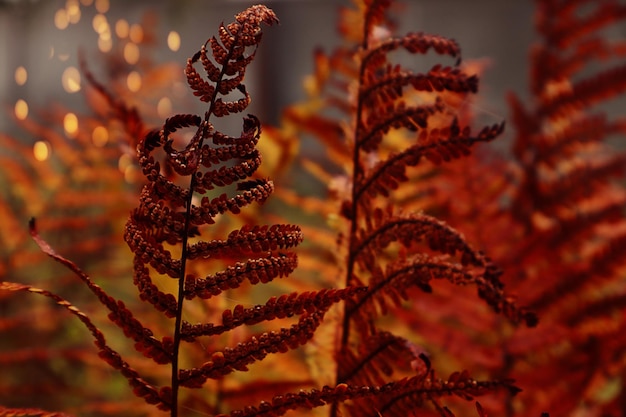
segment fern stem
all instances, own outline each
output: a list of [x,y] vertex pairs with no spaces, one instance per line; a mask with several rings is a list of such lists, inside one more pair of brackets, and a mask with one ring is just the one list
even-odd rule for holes
[[[349,220],[351,223],[348,245],[348,254],[345,287],[350,286],[354,272],[354,266],[356,258],[356,253],[352,249],[356,240],[356,236],[358,223],[358,200],[360,196],[357,191],[357,183],[362,173],[360,157],[360,148],[359,133],[363,125],[362,121],[363,103],[360,94],[357,94],[357,102],[353,149],[351,200],[349,215]],[[344,311],[342,331],[341,349],[343,350],[347,345],[350,328],[350,321],[346,314],[347,309],[344,303]],[[362,47],[363,51],[367,50],[368,46],[369,13],[364,23]],[[366,62],[362,61],[360,65],[357,91],[360,91],[364,80],[365,72]],[[338,380],[337,383],[343,382]]]
[[[198,168],[195,169],[191,176],[189,191],[186,203],[185,222],[182,240],[181,265],[179,278],[178,297],[177,301],[178,307],[175,323],[171,381],[172,391],[172,400],[171,417],[178,417],[178,392],[180,387],[178,375],[179,366],[178,361],[178,356],[180,348],[181,336],[182,310],[184,299],[184,292],[188,246],[188,238],[191,219],[191,212],[193,195],[196,183],[196,173]],[[205,113],[204,120],[197,129],[203,130],[209,125],[209,120],[215,109],[215,104],[220,87],[221,82],[226,74],[226,65],[223,65],[219,76],[215,84],[215,88],[212,96],[210,102],[209,110]],[[203,133],[197,147],[197,152],[201,151],[205,137],[205,133]],[[229,49],[226,62],[232,60],[233,50]],[[198,167],[202,164],[201,155],[199,158]]]
[[[356,126],[354,134],[353,164],[352,181],[352,191],[349,215],[349,220],[351,224],[348,242],[348,254],[346,275],[344,287],[350,287],[354,272],[354,268],[357,252],[352,250],[356,238],[358,223],[358,209],[357,178],[361,176],[359,137],[358,133],[362,124],[361,120],[362,108],[362,102],[359,98],[357,105],[357,111]],[[347,314],[347,308],[344,303],[344,311],[342,331],[341,349],[343,350],[347,345],[350,329],[350,320]],[[361,84],[364,73],[363,67],[360,68],[359,87]],[[337,380],[337,384],[342,381]]]
[[[348,242],[348,252],[346,276],[344,288],[351,286],[356,258],[356,253],[352,249],[356,240],[358,221],[358,200],[360,196],[357,193],[357,182],[362,174],[360,155],[360,146],[359,135],[362,125],[363,101],[360,94],[357,94],[357,102],[353,149],[351,199],[349,215],[349,220],[351,224]],[[344,351],[347,347],[350,331],[350,319],[347,306],[344,302],[343,320],[340,352]],[[365,20],[363,30],[362,51],[368,50],[369,12]],[[358,86],[357,91],[360,91],[364,80],[366,63],[362,60],[360,64],[359,73]],[[335,417],[338,415],[338,402],[333,402],[330,408],[329,417]],[[342,383],[338,365],[336,371],[336,385]]]
[[181,265],[178,287],[177,309],[175,321],[174,338],[174,343],[172,356],[171,375],[172,398],[171,417],[178,417],[178,404],[179,380],[178,376],[179,364],[179,352],[181,339],[182,315],[184,299],[184,286],[188,246],[188,232],[190,225],[191,211],[193,192],[196,180],[196,176],[192,175],[189,188],[189,195],[186,202],[185,222],[182,240]]

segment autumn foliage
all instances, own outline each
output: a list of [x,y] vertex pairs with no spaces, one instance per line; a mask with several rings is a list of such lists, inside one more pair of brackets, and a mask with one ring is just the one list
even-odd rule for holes
[[[451,415],[512,416],[625,414],[626,234],[624,175],[626,156],[608,142],[626,133],[626,122],[594,107],[626,91],[625,43],[607,39],[601,31],[626,18],[626,6],[607,0],[584,6],[578,1],[537,0],[536,24],[540,39],[529,57],[531,102],[510,93],[511,121],[475,127],[471,104],[479,89],[479,75],[462,60],[460,43],[442,36],[418,32],[396,35],[389,17],[390,0],[363,0],[340,10],[338,28],[346,44],[327,53],[315,51],[315,70],[307,83],[308,99],[285,108],[282,126],[266,128],[256,116],[245,113],[251,98],[243,81],[267,27],[278,23],[278,17],[264,5],[251,6],[220,27],[182,69],[190,94],[205,106],[203,112],[171,114],[158,128],[150,129],[140,109],[126,102],[110,83],[98,81],[83,62],[95,115],[84,115],[85,125],[102,123],[121,134],[118,145],[94,153],[84,132],[71,144],[60,134],[28,119],[22,126],[48,138],[59,158],[58,164],[29,160],[27,147],[5,134],[0,140],[11,151],[1,177],[21,197],[31,188],[35,197],[0,201],[5,218],[0,235],[9,255],[2,260],[0,363],[9,371],[0,376],[0,416],[131,415],[229,415],[235,417],[295,415],[362,416]],[[275,185],[262,163],[264,140],[284,152],[277,158],[328,186],[327,195],[309,195]],[[288,142],[305,133],[314,136],[328,153],[325,162],[294,153]],[[398,53],[414,57],[435,53],[440,63],[425,69],[396,64]],[[508,158],[484,147],[486,143],[501,139],[506,128],[514,137]],[[133,182],[115,166],[121,155],[132,149]],[[48,321],[36,324],[36,335],[27,338],[19,329],[42,310]],[[61,266],[39,280],[27,276],[45,266],[44,254]],[[38,203],[37,218],[21,225],[19,208]],[[239,120],[241,133],[233,136],[220,129],[224,119]],[[95,347],[72,335],[77,321],[89,332]],[[68,175],[80,179],[61,188],[41,180],[67,181]],[[102,228],[93,240],[82,239],[81,230]],[[26,248],[31,239],[39,251]],[[53,234],[67,235],[51,243]]]

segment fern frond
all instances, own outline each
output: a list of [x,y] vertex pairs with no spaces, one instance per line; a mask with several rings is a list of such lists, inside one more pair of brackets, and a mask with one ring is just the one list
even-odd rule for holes
[[[119,224],[125,222],[135,191],[135,161],[130,151],[145,132],[144,119],[147,115],[144,91],[129,93],[126,87],[127,68],[118,67],[107,73],[106,85],[99,83],[84,63],[83,57],[79,54],[83,92],[86,103],[78,107],[67,107],[60,102],[31,110],[26,120],[15,122],[16,136],[0,135],[2,154],[0,209],[2,216],[0,275],[12,280],[42,287],[53,285],[57,294],[70,294],[77,305],[90,298],[89,290],[70,272],[59,274],[55,268],[45,267],[48,257],[33,244],[25,225],[32,216],[38,217],[41,228],[59,253],[70,254],[83,265],[88,264],[109,278],[104,289],[115,288],[115,294],[120,298],[130,289],[121,278],[128,276],[130,263],[120,248]],[[81,414],[81,409],[109,397],[107,392],[104,397],[98,384],[85,384],[83,377],[100,381],[117,377],[107,364],[97,359],[89,345],[89,339],[78,340],[74,337],[72,320],[50,304],[36,299],[26,302],[15,294],[5,292],[2,298],[3,309],[12,313],[18,323],[26,316],[31,317],[19,327],[2,331],[3,352],[8,355],[30,345],[64,346],[60,350],[52,349],[50,360],[15,362],[3,374],[0,401],[6,405],[62,410],[72,402],[72,413]],[[164,93],[164,85],[158,82],[164,68],[146,66],[148,51],[142,50],[140,63],[144,85],[156,96]],[[78,131],[71,135],[59,128],[68,112],[79,118]],[[47,160],[38,160],[33,150],[34,140],[47,144],[48,151]],[[97,301],[92,309],[85,310],[95,322],[106,318],[106,309],[97,310]],[[130,389],[119,393],[116,399],[137,401]],[[121,51],[112,51],[104,60],[115,60],[120,57]],[[64,356],[69,348],[83,354]],[[11,229],[13,222],[22,223],[22,228]],[[150,38],[150,29],[145,28],[145,39]],[[147,369],[140,366],[136,369],[141,373]],[[68,64],[74,59],[70,53]],[[37,330],[24,332],[25,328]]]
[[284,353],[291,349],[295,349],[304,344],[311,339],[315,330],[322,321],[324,310],[310,314],[303,314],[297,323],[288,328],[283,328],[278,332],[273,331],[264,333],[258,336],[254,336],[248,341],[240,343],[235,347],[212,353],[210,360],[206,362],[199,368],[181,369],[179,377],[181,385],[192,388],[200,388],[208,378],[216,379],[235,371],[244,371],[248,370],[247,366],[263,359],[269,354],[279,352]]
[[[357,293],[355,289],[301,294],[288,298],[271,299],[263,308],[263,320],[299,313],[299,322],[289,327],[261,335],[231,349],[215,350],[213,366],[208,363],[199,368],[178,369],[180,343],[208,333],[211,323],[195,327],[182,322],[183,299],[204,298],[237,287],[244,280],[254,284],[287,275],[295,268],[298,259],[292,252],[281,253],[303,241],[300,228],[290,225],[255,226],[246,224],[232,231],[226,239],[200,240],[206,225],[214,224],[216,216],[227,213],[238,214],[243,207],[255,202],[263,203],[273,190],[272,181],[252,177],[260,164],[260,155],[256,147],[260,134],[260,122],[252,115],[244,118],[241,136],[235,137],[219,132],[209,119],[240,112],[247,107],[250,97],[242,83],[247,65],[251,63],[261,38],[260,25],[277,23],[276,15],[264,6],[253,6],[235,17],[235,23],[220,26],[218,38],[212,37],[186,64],[187,81],[194,94],[210,105],[204,116],[180,113],[167,119],[161,129],[148,132],[138,146],[139,164],[149,183],[142,190],[138,208],[134,209],[126,225],[124,238],[134,255],[134,282],[143,300],[148,302],[167,317],[175,318],[174,334],[157,341],[150,329],[144,327],[124,304],[110,296],[74,263],[56,253],[39,235],[31,221],[31,235],[42,251],[77,275],[109,310],[109,319],[124,330],[125,336],[136,341],[135,349],[160,364],[171,363],[171,385],[158,392],[141,383],[137,373],[106,345],[100,331],[86,318],[82,319],[96,339],[103,360],[121,371],[135,389],[135,395],[176,415],[180,406],[178,393],[181,386],[198,387],[208,378],[218,378],[259,360],[269,353],[284,352],[308,341],[330,306]],[[242,324],[249,325],[260,323],[255,311],[241,307],[223,311],[221,334]],[[246,259],[205,278],[200,278],[198,265],[207,261]],[[178,280],[178,297],[158,287],[155,275],[163,275]],[[192,197],[236,183],[231,190],[211,199],[207,195],[197,200]],[[196,129],[193,137],[181,148],[179,134],[182,129]],[[120,113],[127,109],[109,94],[106,98]],[[207,73],[208,80],[203,79],[193,66],[200,62]],[[227,95],[239,91],[244,97],[233,101]],[[250,259],[249,254],[257,254],[257,259]],[[172,248],[180,245],[174,256]],[[189,186],[181,185],[186,177]],[[93,81],[96,88],[104,89]]]
[[192,299],[196,297],[207,299],[217,295],[226,290],[238,288],[245,280],[252,284],[267,283],[276,278],[287,276],[297,267],[297,257],[293,254],[283,254],[276,256],[270,256],[248,260],[244,263],[238,263],[233,266],[229,266],[224,270],[203,278],[199,278],[189,275],[186,277],[184,294],[187,299]]
[[570,166],[561,168],[557,178],[546,178],[539,184],[536,209],[551,216],[560,209],[564,197],[568,198],[566,204],[578,204],[585,199],[589,198],[611,179],[618,176],[626,171],[626,155],[618,155],[608,157],[596,156],[593,161],[584,162],[573,161],[566,164]]
[[388,107],[382,107],[379,112],[372,112],[363,123],[366,129],[361,131],[362,135],[357,138],[357,145],[367,152],[375,151],[381,143],[384,135],[388,133],[391,129],[398,129],[402,127],[415,131],[426,127],[428,118],[436,112],[444,111],[441,105],[407,107],[403,102],[394,106]]
[[626,90],[626,66],[618,66],[606,70],[591,77],[572,84],[570,88],[556,94],[557,95],[547,97],[537,111],[539,117],[564,117],[573,110],[580,109],[614,97],[622,93]]
[[551,168],[555,166],[559,159],[571,157],[575,155],[579,152],[581,144],[598,142],[602,141],[605,137],[626,132],[626,123],[622,120],[609,121],[605,114],[593,114],[591,115],[582,115],[574,119],[567,125],[549,132],[544,132],[538,135],[535,140],[538,150],[537,158],[538,162],[546,163]]
[[465,265],[486,266],[488,261],[484,254],[471,248],[459,233],[444,222],[426,214],[398,215],[389,215],[378,209],[373,212],[373,226],[371,230],[361,230],[351,251],[352,255],[367,267],[375,265],[376,254],[387,247],[391,242],[398,242],[409,249],[412,244],[423,240],[431,250],[450,255],[460,254],[461,263]]
[[[387,265],[386,270],[374,270],[366,293],[357,299],[354,303],[350,304],[345,313],[350,317],[357,313],[359,309],[369,310],[377,307],[382,314],[386,314],[391,306],[398,304],[401,299],[407,300],[409,297],[407,291],[411,288],[416,287],[427,293],[431,293],[433,289],[429,282],[434,279],[447,279],[456,284],[465,285],[476,281],[475,276],[460,265],[453,264],[447,259],[437,259],[422,255],[417,255],[411,260],[400,260]],[[365,312],[359,313],[366,316],[375,315],[375,311],[370,311],[367,315]]]
[[346,289],[330,290],[322,290],[315,292],[292,293],[270,298],[265,304],[247,308],[239,304],[232,310],[226,310],[222,312],[222,325],[215,325],[211,323],[193,325],[185,321],[182,322],[181,336],[185,341],[192,342],[198,337],[218,335],[242,325],[252,325],[265,321],[269,321],[279,318],[292,317],[293,315],[312,314],[316,312],[323,312],[337,302],[348,299],[359,293],[364,292],[365,288],[351,287]]
[[457,42],[451,39],[442,36],[422,33],[421,31],[416,33],[408,33],[401,37],[386,39],[378,44],[374,43],[365,53],[363,57],[363,67],[371,71],[373,67],[377,67],[382,63],[387,61],[386,56],[391,52],[401,48],[412,54],[425,54],[432,48],[437,54],[444,55],[448,55],[452,57],[456,57],[460,56],[460,48]]
[[391,102],[401,97],[404,88],[410,86],[416,91],[429,92],[438,91],[436,92],[448,91],[461,93],[466,92],[476,92],[478,87],[478,77],[474,76],[469,76],[457,68],[435,65],[426,74],[416,73],[404,70],[398,66],[389,66],[383,70],[386,72],[382,75],[370,73],[366,75],[371,79],[366,79],[360,95],[364,104],[371,105],[376,101]]
[[203,257],[219,258],[265,252],[291,248],[299,244],[302,240],[302,235],[298,226],[286,225],[258,226],[254,226],[244,225],[241,229],[232,231],[226,240],[215,240],[208,242],[204,241],[191,245],[189,249],[189,259],[195,259]]
[[358,385],[383,385],[389,381],[385,380],[393,373],[394,364],[405,367],[426,378],[430,375],[430,361],[422,349],[404,338],[382,331],[371,335],[364,344],[359,346],[359,352],[344,351],[340,360],[346,364],[341,367],[340,381]]
[[57,254],[54,250],[44,239],[40,237],[36,228],[35,219],[31,219],[29,227],[32,238],[42,251],[57,262],[63,265],[71,271],[84,282],[87,286],[97,297],[101,304],[107,308],[110,312],[109,319],[123,330],[126,336],[133,339],[136,343],[135,348],[146,356],[151,358],[158,363],[167,363],[171,362],[171,354],[162,342],[153,337],[152,331],[146,328],[135,318],[130,310],[126,307],[122,301],[116,300],[105,292],[102,288],[93,282],[89,276],[85,273],[75,264],[69,260]]
[[[609,413],[609,400],[599,400],[601,392],[606,393],[612,379],[621,381],[624,370],[623,355],[613,342],[624,342],[618,334],[625,330],[624,309],[620,294],[624,275],[623,240],[625,195],[622,185],[625,162],[623,152],[608,145],[608,140],[624,134],[624,121],[597,107],[625,93],[624,41],[609,41],[606,31],[612,24],[622,24],[626,16],[624,5],[611,1],[586,2],[545,0],[537,2],[537,29],[542,38],[531,54],[530,90],[534,99],[527,106],[513,95],[509,100],[516,137],[512,148],[517,166],[511,169],[509,194],[502,193],[502,198],[512,198],[503,208],[509,212],[497,215],[500,229],[489,242],[501,248],[497,260],[505,272],[503,277],[525,303],[541,314],[543,329],[536,335],[521,328],[512,333],[505,326],[493,351],[499,353],[504,342],[508,355],[503,362],[521,385],[541,387],[542,395],[525,392],[517,400],[510,399],[501,405],[503,410],[523,405],[528,412],[538,414],[549,407],[553,413],[570,414],[580,412],[582,403],[586,412]],[[539,366],[547,379],[541,379],[532,374]],[[555,378],[563,382],[554,385],[542,382]],[[620,398],[620,392],[608,395]]]
[[[393,412],[408,413],[417,404],[421,404],[426,401],[432,401],[442,397],[456,395],[465,398],[472,398],[500,388],[504,388],[516,393],[519,389],[512,385],[512,381],[477,381],[471,378],[467,372],[451,374],[448,380],[425,378],[421,376],[409,378],[379,386],[353,386],[343,383],[339,384],[334,387],[325,386],[320,390],[303,391],[275,396],[271,402],[263,402],[256,406],[251,406],[244,409],[231,412],[228,416],[235,417],[275,417],[283,415],[289,411],[301,408],[310,409],[348,400],[355,401],[358,405],[355,409],[357,415],[372,415],[377,412]],[[227,417],[223,413],[220,417]]]
[[142,379],[137,372],[129,364],[125,362],[117,352],[109,347],[102,332],[94,325],[90,318],[70,303],[61,297],[51,292],[27,285],[2,281],[0,284],[0,289],[10,291],[23,291],[41,295],[51,299],[77,317],[87,328],[94,338],[94,342],[99,351],[100,358],[122,374],[127,380],[136,395],[143,398],[147,403],[157,405],[164,410],[168,410],[170,404],[165,391],[157,389]]
[[447,380],[428,378],[421,380],[417,377],[412,378],[405,388],[405,392],[391,392],[385,396],[381,397],[381,404],[375,407],[382,413],[409,413],[413,404],[421,404],[429,401],[442,416],[453,416],[452,412],[446,407],[439,404],[439,399],[446,396],[457,396],[467,401],[471,401],[478,396],[501,389],[508,391],[513,396],[521,390],[514,385],[512,380],[492,381],[477,381],[470,377],[467,371],[451,373]]
[[598,3],[596,8],[584,15],[577,16],[581,3],[577,1],[568,1],[560,3],[553,1],[547,1],[539,4],[537,30],[545,39],[548,45],[561,49],[566,49],[576,42],[584,39],[584,37],[611,24],[617,23],[626,17],[626,6],[613,2]]
[[31,408],[26,409],[20,408],[12,408],[0,406],[0,416],[5,417],[71,417],[71,415],[66,413],[60,412],[55,412],[47,411],[39,409]]
[[[395,208],[407,201],[415,202],[420,199],[414,179],[423,180],[418,192],[433,193],[428,185],[437,171],[435,165],[456,160],[468,155],[475,144],[493,140],[503,133],[504,123],[482,127],[472,134],[466,117],[459,111],[460,103],[478,89],[478,77],[459,65],[461,52],[457,42],[448,38],[420,33],[410,33],[402,37],[390,36],[392,26],[386,16],[390,1],[365,1],[358,3],[358,10],[343,9],[340,30],[355,46],[340,48],[326,55],[319,52],[315,55],[316,73],[306,82],[312,97],[308,103],[292,107],[286,112],[288,122],[302,131],[318,136],[341,175],[324,172],[323,164],[309,163],[313,176],[331,184],[331,196],[337,200],[343,224],[324,207],[311,210],[328,220],[339,233],[336,259],[345,260],[336,270],[345,277],[344,288],[367,287],[365,291],[346,301],[342,317],[342,331],[332,355],[338,359],[334,383],[346,383],[348,389],[407,378],[427,379],[426,362],[416,353],[401,349],[410,345],[407,338],[395,334],[396,324],[383,318],[387,313],[402,316],[403,306],[413,312],[420,305],[429,305],[428,296],[412,298],[414,288],[436,293],[435,279],[458,285],[474,284],[483,302],[513,322],[533,326],[538,322],[535,315],[517,304],[503,289],[500,268],[449,224],[408,204],[409,209]],[[391,53],[398,50],[417,56],[431,51],[456,60],[453,66],[438,64],[422,73],[391,63]],[[380,409],[377,394],[372,390],[361,403],[369,409],[356,407],[356,397],[349,406],[333,401],[329,415],[371,415]],[[407,400],[406,408],[391,405],[387,413],[402,415],[416,411],[412,407],[431,403],[437,413],[449,415],[446,407],[433,401],[438,395],[423,395]],[[309,198],[285,195],[285,200],[306,203]],[[421,209],[439,207],[428,200]],[[346,116],[346,121],[336,118],[337,114]],[[429,335],[419,335],[428,343]]]
[[[557,307],[560,300],[566,300],[569,293],[573,294],[584,293],[590,290],[595,286],[601,283],[601,279],[610,277],[619,272],[623,265],[623,257],[625,252],[624,245],[626,241],[626,232],[618,227],[616,235],[602,242],[588,254],[588,259],[575,265],[571,268],[572,272],[564,279],[552,282],[544,288],[541,294],[537,296],[533,303],[533,307],[539,310]],[[589,282],[589,269],[593,270],[596,278],[596,282]]]
[[391,190],[397,189],[400,183],[407,181],[406,168],[418,165],[422,157],[434,163],[446,162],[469,154],[471,146],[478,142],[487,142],[493,140],[503,132],[504,124],[486,127],[475,137],[469,137],[469,129],[460,130],[458,125],[454,124],[448,128],[442,130],[436,129],[421,133],[419,143],[407,148],[401,152],[391,155],[386,159],[379,162],[365,172],[363,180],[357,186],[355,196],[357,200],[363,198],[363,193],[372,198],[379,194],[388,196]]

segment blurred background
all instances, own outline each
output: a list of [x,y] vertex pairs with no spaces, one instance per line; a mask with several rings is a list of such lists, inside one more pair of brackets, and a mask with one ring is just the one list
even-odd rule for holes
[[[130,0],[2,0],[0,5],[0,97],[6,114],[17,112],[23,115],[26,110],[61,102],[72,108],[81,102],[81,81],[77,69],[78,50],[82,50],[93,71],[98,75],[98,62],[112,50],[115,43],[122,39],[129,40],[123,55],[129,64],[138,63],[141,57],[138,45],[145,41],[148,33],[154,36],[150,52],[154,62],[175,62],[181,65],[196,51],[222,20],[229,22],[233,15],[253,3],[248,1],[188,0]],[[485,59],[489,66],[481,81],[481,97],[476,111],[488,116],[490,122],[496,122],[506,117],[504,93],[510,90],[524,91],[527,84],[527,64],[528,47],[532,37],[532,1],[503,2],[496,0],[465,1],[461,0],[408,0],[398,5],[399,32],[423,31],[457,39],[461,45],[464,59]],[[279,16],[281,24],[267,31],[259,55],[248,76],[247,82],[253,97],[253,112],[267,123],[278,123],[281,108],[304,97],[302,79],[312,71],[312,52],[317,46],[329,50],[339,41],[335,29],[338,6],[351,4],[348,0],[284,0],[266,2]],[[0,117],[0,131],[12,130],[10,117]],[[430,64],[422,66],[416,61],[411,67],[428,69]]]
[[[129,279],[130,254],[120,235],[142,182],[134,158],[133,145],[140,136],[130,120],[113,113],[120,111],[90,90],[78,57],[122,106],[137,107],[146,129],[160,126],[169,115],[202,109],[185,84],[182,68],[187,61],[216,30],[220,22],[231,22],[234,15],[255,2],[231,0],[0,0],[0,247],[0,278],[54,289],[85,309],[86,314],[107,323],[90,295],[74,277],[35,248],[26,228],[29,217],[37,216],[41,229],[56,249],[87,269],[106,291],[121,299],[136,299],[136,292]],[[532,1],[468,0],[407,0],[395,6],[399,34],[418,30],[458,40],[465,60],[478,62],[483,69],[479,93],[473,102],[476,126],[498,123],[509,118],[506,94],[513,90],[523,99],[528,98],[528,58],[534,35]],[[48,301],[0,294],[0,328],[4,333],[0,341],[0,403],[24,405],[48,392],[38,406],[61,410],[65,399],[56,394],[63,389],[43,382],[62,381],[69,372],[73,389],[81,389],[90,381],[107,381],[114,374],[100,362],[90,363],[93,353],[89,340],[76,322],[56,313]],[[255,60],[249,68],[245,83],[253,99],[249,111],[269,125],[279,125],[283,108],[306,98],[304,80],[313,70],[313,52],[317,47],[329,51],[341,41],[336,29],[338,7],[351,4],[350,0],[269,0],[264,2],[276,12],[282,24],[264,30],[264,38]],[[426,73],[435,62],[453,66],[453,60],[429,56],[402,56],[408,68]],[[116,400],[127,391],[126,382],[118,379],[105,394]],[[300,154],[322,153],[319,144],[304,136]],[[300,189],[317,187],[322,196],[328,184],[306,183],[291,176],[289,180]],[[624,40],[626,28],[624,24],[608,27],[606,37]],[[505,151],[514,129],[510,128],[493,144]],[[623,114],[624,97],[607,105],[610,112]],[[86,350],[74,349],[79,340],[90,347]],[[264,166],[272,153],[263,148]],[[233,117],[236,130],[241,128],[241,118]],[[25,353],[23,346],[41,346]],[[117,403],[125,416],[124,402]],[[152,363],[142,366],[151,371]]]

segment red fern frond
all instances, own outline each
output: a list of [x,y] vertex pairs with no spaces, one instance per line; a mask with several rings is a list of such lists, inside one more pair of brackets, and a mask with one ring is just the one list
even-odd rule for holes
[[20,284],[2,281],[0,284],[0,289],[10,291],[26,291],[34,294],[38,294],[51,299],[77,317],[87,328],[95,340],[94,342],[99,351],[99,356],[107,363],[122,374],[128,381],[137,396],[141,397],[150,404],[158,405],[162,410],[169,410],[169,402],[167,398],[162,396],[164,392],[158,390],[154,387],[142,379],[137,372],[127,363],[123,360],[117,352],[109,347],[102,333],[83,312],[61,297],[48,291],[27,285]]
[[383,76],[376,73],[367,73],[360,95],[364,104],[369,105],[378,100],[386,102],[392,102],[402,96],[403,88],[410,86],[416,91],[431,92],[435,91],[440,92],[445,91],[460,92],[476,92],[478,87],[478,77],[474,75],[469,76],[458,68],[446,67],[435,65],[426,74],[416,73],[405,70],[398,66],[386,66]]
[[388,382],[387,378],[393,373],[394,365],[410,369],[418,375],[422,375],[425,380],[430,374],[430,363],[423,349],[410,342],[404,338],[396,336],[388,332],[379,332],[371,335],[364,344],[359,346],[359,352],[344,351],[340,360],[346,363],[342,367],[338,380],[358,385],[382,385]]
[[405,34],[403,37],[387,39],[379,44],[374,43],[372,47],[368,49],[363,58],[363,67],[372,70],[369,66],[378,67],[381,63],[386,62],[386,56],[391,52],[401,48],[405,49],[409,53],[425,54],[432,48],[437,54],[444,55],[448,55],[452,57],[456,57],[460,56],[460,48],[456,41],[437,35],[433,35],[419,32]]
[[5,417],[71,417],[71,415],[66,413],[60,412],[55,412],[47,411],[39,409],[31,408],[23,409],[25,408],[12,408],[0,406],[0,416]]
[[361,230],[358,234],[350,253],[366,267],[375,265],[376,254],[393,242],[398,242],[409,249],[413,243],[423,240],[431,250],[450,255],[460,254],[461,263],[465,265],[486,266],[488,261],[484,254],[471,248],[458,232],[443,222],[431,216],[423,214],[416,214],[404,216],[385,215],[381,210],[376,210],[373,214],[373,228],[367,231]]
[[253,259],[249,259],[243,263],[238,263],[214,274],[201,278],[194,277],[193,275],[187,275],[185,282],[185,290],[184,294],[187,299],[192,299],[196,297],[207,299],[219,294],[226,290],[238,288],[245,280],[252,284],[267,283],[276,278],[287,276],[297,267],[297,259],[295,255],[290,253]]
[[310,409],[348,400],[353,400],[356,404],[354,412],[358,415],[377,415],[373,413],[409,413],[416,404],[435,400],[439,397],[453,395],[472,398],[500,388],[508,389],[515,393],[519,390],[509,381],[477,381],[469,377],[467,372],[452,374],[448,380],[426,378],[422,376],[403,379],[380,386],[353,386],[343,383],[339,384],[334,387],[325,386],[320,390],[302,391],[297,394],[293,393],[281,395],[274,397],[271,402],[263,402],[257,406],[234,411],[227,415],[234,417],[275,417],[283,415],[290,410],[301,408]]
[[[349,305],[346,314],[350,317],[358,312],[360,308],[367,310],[378,307],[381,314],[386,314],[391,306],[397,305],[402,299],[407,300],[409,297],[407,291],[411,288],[416,287],[429,294],[433,291],[430,281],[434,279],[446,279],[457,285],[466,285],[476,281],[476,277],[460,265],[453,264],[447,259],[441,259],[431,258],[424,255],[417,255],[414,259],[398,261],[388,265],[385,271],[379,270],[374,270],[368,288],[367,293],[358,298],[354,303]],[[376,315],[374,311],[368,313],[362,312],[364,316]]]
[[331,290],[322,290],[315,292],[306,292],[300,293],[296,292],[278,297],[272,297],[265,304],[247,308],[239,304],[232,310],[225,310],[222,314],[222,325],[217,325],[210,323],[193,325],[183,321],[181,332],[182,337],[185,341],[192,342],[196,337],[218,335],[242,325],[251,325],[273,320],[277,318],[281,319],[295,315],[309,314],[326,311],[331,305],[365,291],[365,288],[351,287],[345,289]]
[[369,197],[374,197],[379,194],[387,196],[403,182],[407,181],[406,168],[418,165],[422,157],[434,163],[439,163],[466,156],[470,151],[471,146],[478,142],[487,142],[493,140],[503,132],[504,124],[486,127],[475,137],[471,137],[467,128],[460,130],[456,124],[441,130],[435,129],[420,134],[419,143],[409,147],[401,152],[392,154],[386,159],[379,162],[365,172],[364,177],[357,185],[355,196],[358,199],[362,198],[364,193]]
[[235,371],[246,371],[248,365],[265,358],[268,354],[280,352],[284,353],[291,349],[295,349],[310,340],[315,330],[321,322],[323,315],[323,311],[302,315],[297,323],[288,328],[283,328],[278,332],[273,331],[252,337],[249,341],[240,343],[235,347],[213,353],[210,360],[206,362],[199,368],[181,369],[179,377],[181,385],[192,388],[200,388],[208,378],[217,379]]
[[[123,330],[126,336],[133,339],[136,343],[135,348],[146,356],[151,358],[158,363],[169,363],[171,360],[171,353],[165,348],[163,344],[153,337],[153,332],[146,328],[135,318],[130,310],[126,308],[123,302],[118,301],[111,297],[74,263],[56,253],[52,247],[42,238],[39,235],[36,228],[35,220],[31,219],[29,226],[30,232],[33,239],[44,253],[66,267],[82,280],[93,293],[97,296],[99,300],[110,312],[109,319]],[[54,298],[54,293],[50,297]]]

